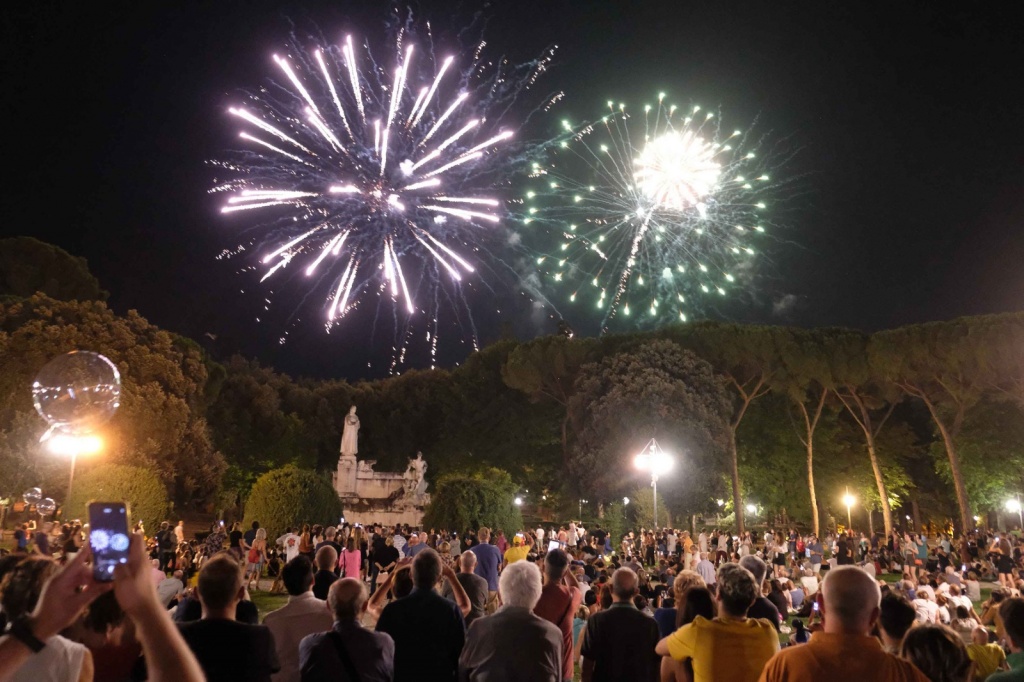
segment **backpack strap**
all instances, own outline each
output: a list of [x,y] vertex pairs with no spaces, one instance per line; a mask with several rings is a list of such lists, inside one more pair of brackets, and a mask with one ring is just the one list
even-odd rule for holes
[[349,678],[350,682],[360,682],[361,679],[358,674],[351,658],[348,653],[341,635],[337,631],[332,629],[328,635],[335,646],[336,650]]

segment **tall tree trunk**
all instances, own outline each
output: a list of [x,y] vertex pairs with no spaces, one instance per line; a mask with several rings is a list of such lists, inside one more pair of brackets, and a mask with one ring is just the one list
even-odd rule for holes
[[933,419],[938,428],[946,450],[958,503],[962,532],[966,533],[974,528],[974,524],[969,499],[953,437],[945,423],[940,418],[931,400],[923,399],[930,412]]
[[875,447],[875,437],[877,433],[891,414],[895,405],[891,405],[889,411],[882,419],[877,430],[872,425],[871,414],[862,397],[851,389],[846,397],[837,390],[836,394],[854,419],[861,428],[865,436],[865,440],[881,504],[885,531],[887,538],[893,533],[892,513],[887,490]]
[[924,528],[921,521],[920,508],[916,498],[911,500],[911,511],[915,527],[918,532],[923,532]]
[[738,466],[738,451],[736,441],[736,429],[735,427],[730,430],[731,477],[732,481],[733,498],[734,510],[737,524],[738,534],[741,535],[745,532],[744,523],[744,510],[742,504],[742,498],[740,488],[740,480]]
[[867,508],[867,513],[869,529],[869,535],[873,537],[875,532],[873,518],[873,511]]
[[891,535],[893,528],[892,513],[886,486],[880,466],[875,448],[873,435],[870,432],[866,432],[867,446],[868,452],[880,499],[886,536]]
[[820,538],[820,524],[813,473],[813,441],[809,439],[806,446],[807,452],[807,468],[811,510],[813,522],[814,535]]

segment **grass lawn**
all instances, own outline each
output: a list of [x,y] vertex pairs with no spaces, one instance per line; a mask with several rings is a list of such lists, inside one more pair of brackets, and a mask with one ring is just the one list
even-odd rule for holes
[[279,609],[287,603],[288,597],[287,593],[271,593],[264,591],[250,591],[250,597],[253,603],[257,606],[259,613],[259,620],[262,622],[267,613]]
[[[983,602],[988,600],[994,587],[996,587],[996,583],[989,583],[981,582],[981,601],[973,602],[976,611],[981,615],[981,606]],[[901,580],[902,576],[898,574],[882,574],[879,579],[887,583],[895,583]],[[789,642],[789,634],[779,633],[780,643],[785,644]],[[792,622],[795,616],[788,614],[784,621],[784,623],[792,628]]]

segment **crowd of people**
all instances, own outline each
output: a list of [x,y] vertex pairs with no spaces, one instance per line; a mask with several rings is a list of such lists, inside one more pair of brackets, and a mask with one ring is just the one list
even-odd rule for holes
[[[925,680],[955,682],[1024,680],[1024,576],[1021,538],[1010,533],[973,532],[967,535],[830,533],[821,538],[794,530],[736,535],[723,529],[690,531],[638,529],[616,538],[598,525],[589,531],[579,522],[507,532],[484,527],[460,532],[399,527],[302,524],[270,534],[255,521],[248,528],[219,522],[188,539],[182,523],[163,522],[149,539],[140,525],[131,539],[128,563],[117,568],[112,583],[95,582],[81,523],[16,529],[15,550],[0,561],[0,681],[177,679],[306,681],[447,680],[661,680],[667,682],[719,680]],[[287,593],[287,604],[262,618],[251,597],[256,590]],[[982,602],[982,583],[992,594]]]

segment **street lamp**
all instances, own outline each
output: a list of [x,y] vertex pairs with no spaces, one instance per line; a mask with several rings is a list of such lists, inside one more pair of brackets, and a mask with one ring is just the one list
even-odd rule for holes
[[579,504],[578,508],[579,512],[579,519],[582,520],[582,508],[583,504],[585,504],[589,503],[589,501],[585,499],[581,498],[578,500]]
[[75,435],[64,433],[56,433],[46,440],[47,447],[51,453],[62,456],[70,456],[71,462],[68,489],[65,504],[70,500],[73,485],[76,462],[79,455],[91,455],[100,451],[103,446],[103,440],[97,435]]
[[640,470],[650,472],[652,481],[654,508],[654,529],[657,530],[658,526],[657,521],[658,517],[657,502],[657,482],[659,475],[664,474],[672,468],[673,462],[672,456],[662,450],[654,438],[652,438],[641,453],[634,458],[634,465]]
[[523,502],[523,501],[522,497],[517,496],[514,500],[514,504],[517,506],[522,506]]
[[1007,510],[1011,512],[1015,512],[1018,514],[1020,527],[1023,533],[1024,531],[1024,507],[1022,504],[1020,497],[1020,493],[1015,493],[1015,497],[1008,500],[1005,505]]
[[856,496],[851,495],[847,486],[845,494],[843,496],[843,502],[847,509],[848,521],[847,531],[852,529],[851,507],[856,503]]
[[755,514],[757,510],[757,506],[756,505],[751,503],[746,505],[746,509],[749,514]]

